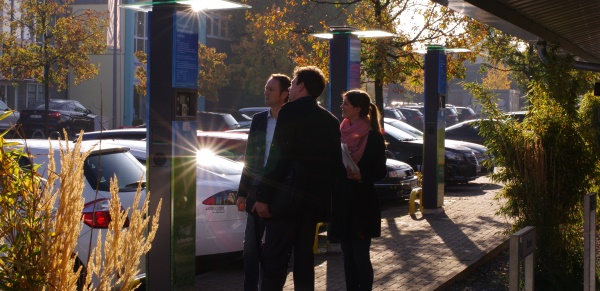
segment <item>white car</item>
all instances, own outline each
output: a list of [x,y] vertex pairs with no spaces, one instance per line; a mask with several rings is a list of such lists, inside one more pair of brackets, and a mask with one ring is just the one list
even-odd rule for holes
[[[247,213],[238,211],[235,202],[237,198],[237,192],[243,167],[243,163],[233,161],[208,152],[200,152],[197,159],[196,180],[196,256],[232,254],[233,253],[242,252]],[[145,164],[147,159],[146,146],[146,141],[128,140],[111,140],[102,140],[102,143],[118,146],[125,146],[130,148],[130,152],[141,162]]]
[[[138,184],[139,179],[145,179],[145,167],[130,153],[129,148],[106,144],[98,145],[98,141],[82,141],[82,152],[93,149],[91,153],[84,162],[84,186],[82,195],[85,200],[83,215],[84,224],[80,235],[76,249],[78,259],[83,266],[87,266],[89,250],[94,248],[97,242],[98,232],[105,238],[107,225],[111,221],[108,212],[108,205],[111,194],[109,190],[110,179],[116,174],[119,187],[119,197],[124,209],[132,207]],[[60,173],[60,146],[58,141],[38,140],[32,139],[26,140],[26,147],[23,139],[8,140],[6,141],[20,143],[19,147],[23,147],[28,156],[23,155],[18,163],[23,166],[34,164],[41,165],[37,171],[47,180],[49,146],[52,142],[57,173]],[[145,190],[142,190],[139,207],[141,208],[142,204],[146,197]],[[140,264],[140,269],[145,271],[145,256],[142,256]],[[70,141],[61,141],[72,150],[75,143]],[[144,271],[135,278],[139,279],[146,276]],[[57,178],[54,186],[55,190],[59,187]],[[96,216],[92,215],[94,208]]]

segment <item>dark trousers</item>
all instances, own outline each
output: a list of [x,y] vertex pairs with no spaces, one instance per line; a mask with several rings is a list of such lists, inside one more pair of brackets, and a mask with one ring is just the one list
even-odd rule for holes
[[368,238],[360,239],[345,239],[341,241],[341,247],[343,255],[346,284],[346,290],[350,291],[361,290],[359,291],[368,290],[372,290],[374,274],[370,258],[371,237]]
[[248,213],[245,232],[243,256],[244,274],[244,291],[259,291],[260,281],[260,259],[262,239],[265,229],[263,219],[254,214]]
[[297,217],[290,219],[265,219],[265,243],[262,254],[262,268],[264,276],[262,279],[261,291],[277,291],[282,290],[286,280],[288,263],[292,250],[294,251],[293,269],[294,287],[295,291],[314,290],[314,258],[313,251],[314,235],[317,221],[309,210],[300,213]]

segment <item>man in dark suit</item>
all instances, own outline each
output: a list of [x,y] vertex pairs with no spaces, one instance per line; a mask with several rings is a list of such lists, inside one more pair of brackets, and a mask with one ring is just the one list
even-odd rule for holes
[[258,290],[259,286],[260,278],[259,270],[260,252],[264,230],[264,224],[261,218],[254,212],[252,212],[254,197],[247,198],[255,189],[261,176],[263,175],[264,168],[269,152],[279,112],[282,106],[286,101],[288,97],[288,89],[291,83],[290,78],[282,74],[272,74],[269,78],[265,86],[265,103],[270,109],[266,111],[258,113],[253,116],[248,138],[245,156],[245,164],[241,178],[238,194],[238,198],[236,203],[239,211],[247,211],[248,215],[245,233],[243,261],[244,265],[244,291],[253,291]]
[[[271,149],[263,177],[257,191],[257,201],[252,209],[264,218],[266,228],[265,243],[262,254],[262,263],[263,277],[261,290],[282,290],[285,283],[288,261],[293,248],[294,253],[293,272],[295,290],[314,290],[314,258],[312,249],[317,222],[328,220],[331,196],[336,180],[344,170],[340,144],[340,127],[338,119],[327,110],[318,105],[317,98],[324,92],[326,80],[321,70],[316,67],[296,67],[289,93],[289,100],[280,111]],[[294,199],[293,207],[285,210],[275,209],[274,196],[279,194],[278,189],[291,183],[293,187]]]

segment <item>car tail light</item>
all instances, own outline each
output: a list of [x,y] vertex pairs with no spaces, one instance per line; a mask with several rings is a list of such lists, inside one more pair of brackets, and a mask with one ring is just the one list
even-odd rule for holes
[[[100,228],[104,229],[109,227],[108,226],[111,221],[111,217],[109,212],[110,206],[110,199],[100,199],[85,204],[82,211],[84,223],[92,228]],[[124,228],[129,226],[129,220],[127,217],[124,224]],[[122,207],[120,211],[125,211]]]
[[59,119],[61,114],[59,113],[61,112],[49,112],[48,117],[49,115],[49,118]]
[[205,199],[202,203],[205,205],[236,205],[237,193],[237,191],[233,190],[227,190],[215,194]]

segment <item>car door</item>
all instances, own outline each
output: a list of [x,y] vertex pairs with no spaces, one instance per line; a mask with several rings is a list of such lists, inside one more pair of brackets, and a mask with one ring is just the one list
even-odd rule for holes
[[82,129],[85,131],[89,131],[93,129],[93,119],[88,116],[89,109],[88,111],[83,105],[78,102],[71,102],[70,106],[73,112],[73,116],[75,133],[79,133]]

